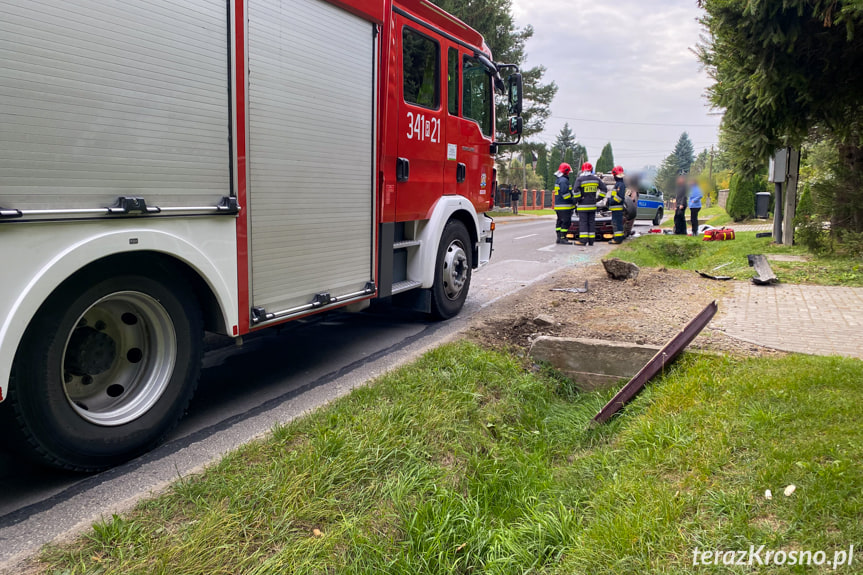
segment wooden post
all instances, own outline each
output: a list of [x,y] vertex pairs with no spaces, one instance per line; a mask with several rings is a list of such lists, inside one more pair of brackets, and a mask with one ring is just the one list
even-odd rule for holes
[[776,150],[775,154],[771,158],[768,173],[768,181],[775,183],[774,214],[773,239],[774,243],[782,243],[783,239],[783,229],[782,220],[784,215],[783,189],[783,184],[787,179],[789,159],[789,148],[781,148]]
[[782,223],[782,217],[783,211],[781,207],[783,202],[782,200],[783,196],[782,190],[784,185],[780,182],[775,182],[774,212],[773,241],[776,243],[782,243],[782,234],[783,230]]
[[[781,241],[783,245],[793,245],[794,239],[794,221],[796,213],[798,181],[799,179],[799,171],[800,151],[792,148],[789,154],[788,171],[788,176],[786,180],[784,203],[782,208],[784,212],[783,225],[783,229]],[[777,205],[774,210],[778,211],[781,207]]]

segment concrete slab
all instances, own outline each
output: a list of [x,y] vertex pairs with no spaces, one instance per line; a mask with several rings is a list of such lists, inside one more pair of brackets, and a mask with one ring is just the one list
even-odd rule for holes
[[631,379],[659,351],[661,347],[619,342],[580,338],[567,338],[547,336],[541,336],[532,344],[529,355],[538,361],[546,361],[573,380],[579,388],[585,391],[616,386],[623,379]]

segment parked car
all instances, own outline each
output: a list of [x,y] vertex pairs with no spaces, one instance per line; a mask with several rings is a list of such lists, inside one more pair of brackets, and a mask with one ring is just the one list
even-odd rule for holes
[[662,192],[652,185],[649,186],[641,185],[638,188],[637,219],[647,219],[652,220],[653,225],[659,225],[662,219],[664,210],[664,200]]
[[[613,239],[613,230],[611,212],[605,207],[598,210],[596,216],[596,229],[595,231],[597,240],[609,240]],[[624,237],[628,237],[631,233],[636,218],[637,210],[634,202],[627,196],[624,202]],[[573,219],[567,235],[567,239],[577,239],[579,235],[579,225],[577,212],[573,211]]]

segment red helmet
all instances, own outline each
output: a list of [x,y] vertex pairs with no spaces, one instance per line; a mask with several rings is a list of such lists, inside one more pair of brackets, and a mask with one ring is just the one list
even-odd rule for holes
[[591,172],[593,171],[593,167],[591,163],[587,162],[585,162],[581,167],[581,171],[584,172]]
[[612,169],[611,173],[613,176],[622,175],[624,174],[624,170],[622,166],[616,166]]
[[560,172],[564,175],[567,175],[572,172],[572,170],[571,166],[567,163],[561,163],[558,170]]

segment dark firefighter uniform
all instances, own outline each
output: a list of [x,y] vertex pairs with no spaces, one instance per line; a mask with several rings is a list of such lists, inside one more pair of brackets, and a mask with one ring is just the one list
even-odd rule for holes
[[595,219],[597,207],[597,201],[606,197],[607,188],[600,178],[590,173],[584,173],[578,177],[573,185],[573,194],[579,219],[579,232],[578,245],[593,245],[595,238]]
[[556,226],[557,238],[557,243],[568,243],[567,236],[571,222],[574,205],[573,193],[568,175],[560,175],[557,180],[554,188],[555,196],[555,204],[554,208],[557,218]]
[[608,207],[611,213],[613,230],[614,235],[613,238],[614,243],[622,243],[624,239],[624,205],[626,194],[626,187],[623,178],[615,177],[615,183],[608,197]]

